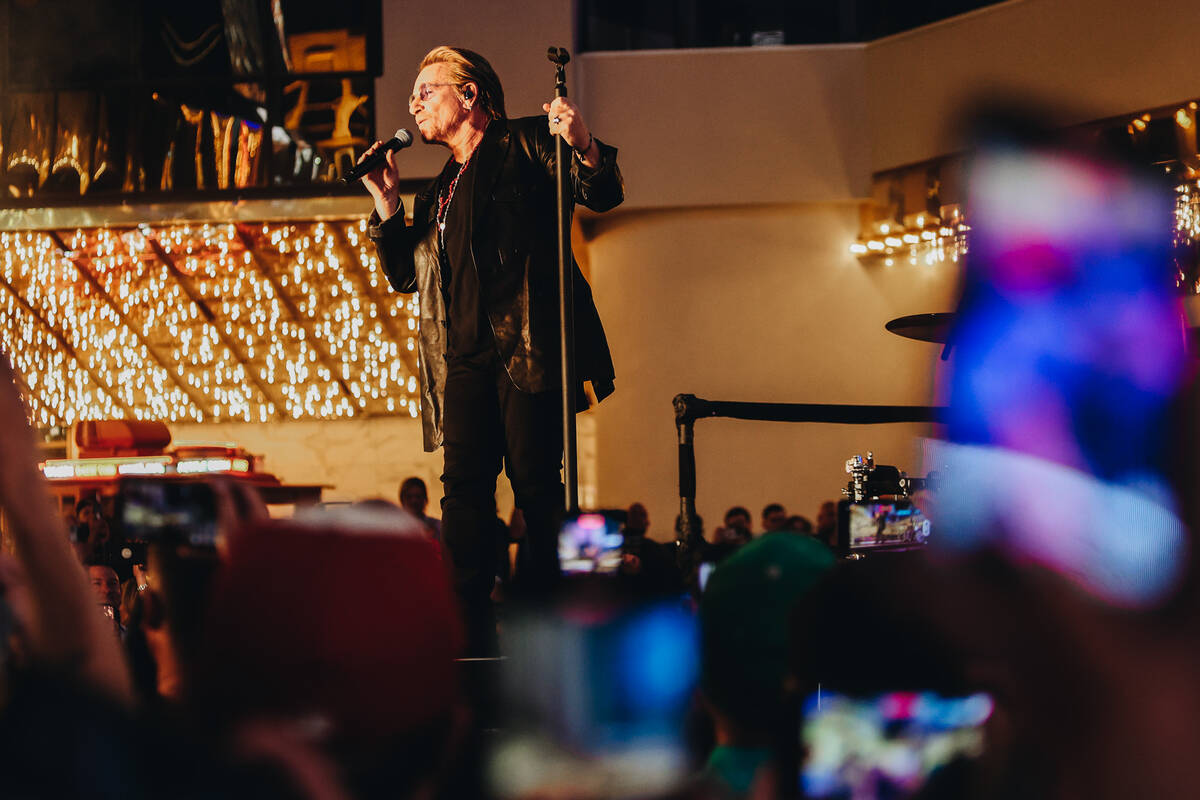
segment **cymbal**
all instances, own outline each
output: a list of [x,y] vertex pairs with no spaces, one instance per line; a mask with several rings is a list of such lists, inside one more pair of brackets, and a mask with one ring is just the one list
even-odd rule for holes
[[886,323],[885,328],[890,332],[909,339],[942,344],[946,343],[950,329],[953,324],[956,315],[951,312],[941,312],[939,313],[923,313],[896,318]]

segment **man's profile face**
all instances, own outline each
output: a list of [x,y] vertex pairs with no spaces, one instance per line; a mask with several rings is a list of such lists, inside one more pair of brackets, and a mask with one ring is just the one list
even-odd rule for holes
[[120,607],[120,585],[118,577],[111,567],[94,565],[88,567],[89,577],[94,593],[99,603]]
[[468,114],[456,89],[451,83],[447,66],[443,64],[431,64],[420,71],[414,83],[409,107],[424,143],[446,143],[450,137],[466,119]]

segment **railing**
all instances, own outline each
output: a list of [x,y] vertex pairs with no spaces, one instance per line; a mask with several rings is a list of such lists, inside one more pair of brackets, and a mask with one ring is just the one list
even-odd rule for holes
[[854,425],[943,421],[946,407],[878,405],[809,404],[720,401],[705,400],[690,394],[678,394],[673,400],[678,440],[680,523],[677,538],[677,551],[681,562],[685,561],[689,552],[702,538],[695,509],[696,475],[694,444],[694,424],[699,418],[720,417],[749,420],[788,422],[810,422]]

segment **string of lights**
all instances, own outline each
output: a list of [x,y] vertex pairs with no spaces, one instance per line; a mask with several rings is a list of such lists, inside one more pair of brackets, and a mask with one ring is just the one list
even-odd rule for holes
[[24,384],[33,422],[40,427],[65,426],[82,419],[129,418],[179,421],[331,419],[380,414],[417,415],[416,296],[391,292],[365,233],[365,220],[280,223],[175,225],[0,233],[0,338]]
[[[1183,104],[1135,114],[1117,128],[1108,120],[1086,126],[1102,140],[1122,129],[1132,153],[1144,163],[1159,166],[1174,182],[1176,192],[1173,243],[1176,250],[1177,284],[1181,291],[1193,295],[1200,295],[1200,178],[1200,148],[1197,144],[1197,116],[1200,112],[1200,102],[1192,101]],[[889,267],[901,259],[913,265],[920,263],[933,264],[949,260],[956,262],[968,251],[970,227],[958,205],[941,206],[941,215],[920,213],[904,216],[893,205],[885,211],[881,201],[872,211],[884,211],[887,218],[864,222],[858,238],[849,245],[849,251],[864,263],[881,263]],[[905,177],[894,172],[875,179],[877,183],[899,185]],[[940,168],[931,170],[928,163],[907,168],[908,173],[939,174]],[[940,180],[927,184],[927,191],[941,192]],[[958,156],[940,160],[943,165],[954,162]]]
[[969,227],[962,218],[958,206],[948,208],[946,219],[923,214],[914,215],[907,225],[885,220],[875,223],[872,230],[860,236],[859,240],[850,245],[850,252],[862,260],[882,260],[885,266],[892,266],[898,258],[907,260],[912,266],[920,263],[933,264],[948,260],[956,262],[967,252]]

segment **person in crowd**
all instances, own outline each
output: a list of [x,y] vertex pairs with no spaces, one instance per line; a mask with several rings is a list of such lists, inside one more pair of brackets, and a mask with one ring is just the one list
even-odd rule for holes
[[401,483],[398,494],[401,507],[418,519],[426,529],[431,539],[440,543],[442,541],[441,534],[441,523],[440,519],[426,515],[426,510],[429,501],[427,487],[425,483],[420,477],[412,476],[407,478]]
[[123,583],[122,590],[121,621],[125,627],[123,646],[138,703],[141,708],[157,710],[163,707],[164,699],[159,692],[157,664],[150,648],[145,624],[143,599],[146,588],[144,570],[140,569],[136,577]]
[[712,543],[713,545],[730,544],[737,546],[747,543],[753,539],[753,535],[745,528],[738,525],[736,526],[721,526],[714,529]]
[[785,529],[795,533],[810,535],[814,535],[814,530],[812,522],[807,518],[801,515],[792,515],[786,520]]
[[122,605],[121,584],[116,572],[108,563],[93,560],[86,564],[90,583],[98,603],[105,610],[105,615],[112,614],[109,618],[123,641],[127,631],[124,617],[121,612]]
[[674,593],[681,590],[679,571],[674,559],[674,545],[665,545],[647,537],[650,524],[649,513],[642,503],[634,502],[627,511],[626,521],[622,529],[624,537],[620,572],[633,591],[647,595]]
[[830,500],[822,503],[816,517],[816,527],[815,536],[821,541],[831,548],[836,547],[837,523],[837,502]]
[[711,543],[715,545],[725,543],[739,545],[747,543],[753,539],[751,529],[747,522],[749,518],[748,511],[744,517],[740,514],[734,513],[727,514],[727,518],[725,524],[714,529]]
[[100,604],[111,606],[115,609],[121,609],[121,585],[115,570],[106,563],[93,561],[87,565],[89,580],[96,598]]
[[772,532],[782,530],[786,527],[788,519],[788,515],[784,506],[778,503],[770,503],[763,508],[761,515],[761,523],[763,533]]
[[643,537],[647,535],[650,524],[649,512],[641,502],[633,502],[626,511],[626,518],[622,528],[623,535],[627,538],[634,537]]
[[747,797],[756,780],[765,780],[781,729],[786,723],[787,696],[789,616],[796,603],[835,564],[831,552],[813,539],[784,532],[766,533],[729,556],[712,572],[700,601],[701,665],[701,692],[714,724],[716,746],[708,758],[706,772],[726,786],[733,797]]
[[116,553],[116,547],[113,541],[112,532],[99,497],[94,494],[83,495],[77,502],[75,516],[77,521],[72,533],[73,541],[78,545],[76,551],[83,561],[99,560],[112,564]]
[[67,509],[62,509],[62,521],[72,540],[74,541],[78,524],[78,520],[74,512]]
[[138,580],[134,577],[129,580],[124,582],[121,586],[120,604],[119,609],[122,622],[127,625],[133,614],[134,608],[138,601],[140,593]]
[[[400,172],[393,153],[361,179],[375,200],[368,231],[391,284],[399,292],[420,292],[419,362],[422,366],[422,413],[425,450],[444,449],[442,523],[469,632],[468,648],[477,655],[495,652],[494,621],[489,596],[494,584],[492,525],[496,476],[503,464],[529,530],[517,579],[535,593],[548,591],[558,578],[557,535],[563,495],[560,473],[562,454],[555,251],[559,229],[555,203],[555,135],[569,147],[571,195],[567,202],[606,212],[624,200],[615,149],[596,139],[575,102],[563,96],[543,105],[545,117],[507,118],[501,82],[485,57],[464,48],[437,47],[423,58],[408,102],[423,141],[451,151],[441,175],[416,195],[412,226],[407,225],[400,199]],[[580,381],[590,381],[598,400],[613,390],[612,360],[589,287],[576,267],[574,273],[576,373]],[[362,157],[369,157],[384,144],[376,142]]]
[[723,524],[725,528],[739,528],[745,531],[748,536],[752,538],[753,532],[753,523],[751,514],[749,510],[742,506],[733,506],[724,513]]

